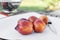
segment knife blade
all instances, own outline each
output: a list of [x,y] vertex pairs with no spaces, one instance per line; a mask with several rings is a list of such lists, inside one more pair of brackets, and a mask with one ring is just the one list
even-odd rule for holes
[[54,27],[50,19],[49,20],[49,21],[47,25],[51,31],[55,34],[57,34],[56,28]]

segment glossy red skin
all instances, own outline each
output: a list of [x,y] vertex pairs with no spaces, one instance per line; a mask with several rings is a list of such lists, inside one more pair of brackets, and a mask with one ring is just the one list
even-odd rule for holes
[[39,19],[37,17],[33,16],[31,16],[31,18],[30,16],[28,20],[32,22],[33,22],[37,19]]
[[3,12],[0,12],[0,14],[4,15],[5,16],[9,16],[9,15]]
[[31,34],[33,31],[33,26],[32,22],[31,22],[27,20],[20,20],[16,28],[17,31],[22,34],[25,35]]
[[30,21],[25,18],[21,18],[23,19],[18,20],[18,24],[22,21],[20,20]]
[[45,28],[45,24],[42,20],[38,19],[36,19],[34,23],[34,31],[38,33],[41,32],[43,32]]
[[48,17],[46,16],[41,16],[40,20],[41,18],[43,20],[45,24],[48,24]]

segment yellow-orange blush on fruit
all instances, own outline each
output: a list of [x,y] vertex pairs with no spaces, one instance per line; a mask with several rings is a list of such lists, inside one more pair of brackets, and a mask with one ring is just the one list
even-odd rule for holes
[[38,32],[43,32],[45,28],[45,24],[42,20],[38,19],[37,18],[34,22],[34,27],[33,27],[35,32],[40,33]]
[[46,16],[41,16],[40,19],[44,21],[45,24],[48,24],[48,17]]

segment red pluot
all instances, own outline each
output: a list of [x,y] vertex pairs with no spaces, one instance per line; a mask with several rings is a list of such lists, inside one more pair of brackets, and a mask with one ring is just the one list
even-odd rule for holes
[[27,20],[22,19],[21,21],[20,19],[16,28],[16,30],[20,33],[25,35],[30,34],[33,32],[33,26],[32,22],[31,22]]
[[43,32],[45,28],[45,24],[42,20],[38,19],[37,18],[34,22],[34,27],[33,27],[35,32],[39,32],[37,33],[42,32]]

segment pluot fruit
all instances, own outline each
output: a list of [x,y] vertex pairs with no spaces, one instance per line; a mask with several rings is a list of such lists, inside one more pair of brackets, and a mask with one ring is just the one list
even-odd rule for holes
[[19,20],[17,25],[15,29],[20,33],[24,35],[27,35],[32,33],[33,31],[39,33],[43,32],[47,23],[48,23],[48,17],[46,16],[41,16],[41,18],[38,18],[34,16],[30,16],[28,19],[28,20],[24,18],[23,18]]
[[35,32],[39,33],[40,31],[40,33],[44,31],[46,25],[45,24],[42,20],[38,19],[37,18],[34,22],[34,27],[33,27]]
[[22,34],[25,35],[31,34],[33,31],[33,26],[32,22],[29,21],[25,19],[22,19],[18,21],[18,24],[16,28],[17,31]]
[[38,20],[38,18],[34,16],[31,16],[27,19],[32,22],[34,22],[37,18]]
[[46,16],[41,16],[40,19],[44,21],[45,24],[48,24],[48,17]]

